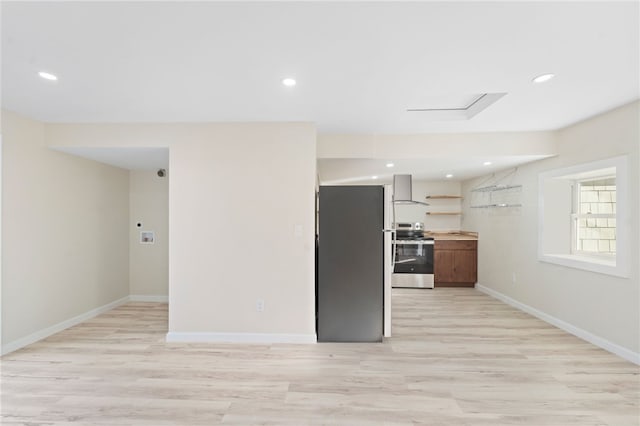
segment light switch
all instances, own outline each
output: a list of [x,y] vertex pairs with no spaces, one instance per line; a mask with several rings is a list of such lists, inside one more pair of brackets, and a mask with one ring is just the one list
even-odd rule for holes
[[299,224],[296,224],[294,227],[294,236],[299,238],[302,237],[303,230],[303,226]]

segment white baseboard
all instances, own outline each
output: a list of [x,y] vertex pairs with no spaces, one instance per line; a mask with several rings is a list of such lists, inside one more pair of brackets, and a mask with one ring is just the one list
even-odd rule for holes
[[132,302],[151,302],[164,303],[168,303],[168,296],[166,295],[130,295],[128,299]]
[[623,347],[591,333],[530,306],[509,297],[497,291],[482,285],[476,283],[476,289],[509,305],[534,316],[563,330],[631,362],[640,365],[640,354]]
[[1,355],[4,355],[19,349],[55,334],[68,328],[76,325],[101,314],[124,304],[128,302],[130,298],[127,296],[97,308],[91,310],[72,318],[66,320],[6,344],[2,346]]
[[315,334],[288,334],[266,333],[223,333],[201,332],[168,332],[166,336],[166,341],[171,342],[194,343],[198,342],[215,343],[261,343],[265,344],[280,343],[309,344],[318,342]]

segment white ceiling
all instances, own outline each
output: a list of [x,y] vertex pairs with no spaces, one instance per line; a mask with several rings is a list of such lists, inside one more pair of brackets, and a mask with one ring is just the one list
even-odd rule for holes
[[[639,98],[639,2],[343,2],[49,2],[2,2],[2,107],[47,122],[192,122],[215,121],[313,121],[321,133],[392,133],[467,132],[543,130],[559,128]],[[406,112],[409,108],[458,107],[484,93],[507,93],[471,119],[452,120],[427,112]],[[557,76],[546,84],[531,84],[532,77],[551,72]],[[58,75],[58,82],[43,81],[37,73],[44,70]],[[295,77],[299,85],[289,89],[280,83],[284,77]]]

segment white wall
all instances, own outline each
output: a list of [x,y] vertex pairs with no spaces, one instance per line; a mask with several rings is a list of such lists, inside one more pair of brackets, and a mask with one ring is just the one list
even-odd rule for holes
[[[164,300],[168,295],[168,275],[169,229],[168,225],[169,197],[169,178],[168,173],[163,177],[159,177],[156,171],[143,171],[131,170],[130,175],[129,186],[130,190],[129,199],[129,224],[128,222],[130,248],[129,277],[130,294],[136,299],[151,300]],[[155,232],[155,244],[140,244],[140,234],[142,230]],[[139,222],[143,227],[136,227]],[[158,296],[154,298],[149,296]]]
[[28,119],[4,110],[2,116],[3,149],[2,158],[3,179],[2,184],[2,338],[3,348],[32,334],[127,296],[129,291],[128,274],[128,171],[46,149],[44,124]]
[[[614,349],[636,356],[640,351],[640,273],[638,260],[640,256],[638,238],[631,238],[630,258],[635,260],[629,278],[622,278],[540,262],[537,258],[538,230],[538,175],[542,172],[565,166],[628,154],[631,180],[631,235],[639,236],[640,201],[638,192],[639,174],[639,103],[635,102],[605,114],[590,119],[558,132],[558,157],[529,164],[518,169],[513,184],[522,184],[522,208],[497,213],[487,209],[466,209],[463,219],[463,228],[479,232],[479,284],[577,328]],[[469,197],[471,189],[484,180],[481,178],[463,183],[463,193]]]
[[[209,126],[206,140],[190,140],[183,138],[170,146],[170,257],[169,340],[236,340],[315,341],[314,268],[314,249],[315,127],[309,124],[222,124]],[[256,300],[264,300],[265,312],[256,312]],[[295,235],[296,226],[300,226],[300,236]]]
[[426,195],[461,195],[461,183],[454,181],[427,181],[413,180],[412,187],[413,201],[421,201],[430,204],[429,206],[415,205],[395,205],[397,222],[423,222],[425,225],[425,230],[436,231],[448,231],[461,229],[461,215],[448,215],[442,216],[430,215],[426,215],[426,211],[461,211],[461,199],[426,199]]
[[397,135],[381,134],[318,134],[317,153],[317,159],[348,158],[378,158],[387,160],[392,159],[415,158],[449,158],[458,159],[462,157],[495,158],[503,156],[523,156],[538,155],[547,156],[556,154],[556,134],[552,131],[540,131],[536,132],[462,133]]
[[[55,149],[79,147],[111,148],[170,147],[169,186],[169,340],[250,340],[311,341],[315,340],[314,267],[314,196],[316,160],[316,132],[313,124],[299,123],[239,124],[184,123],[180,124],[51,124],[46,126],[46,144]],[[265,300],[265,310],[261,313],[256,312],[256,299]],[[301,237],[294,237],[295,225],[302,225]]]
[[542,252],[553,254],[570,254],[572,245],[570,239],[566,237],[571,234],[571,222],[569,218],[572,211],[573,203],[572,182],[567,179],[549,179],[544,182],[540,191],[543,191],[545,201],[543,207],[543,224],[545,237],[542,242]]

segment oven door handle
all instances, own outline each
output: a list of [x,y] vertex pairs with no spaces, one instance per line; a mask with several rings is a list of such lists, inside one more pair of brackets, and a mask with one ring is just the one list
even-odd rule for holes
[[406,259],[397,261],[394,263],[400,264],[404,263],[413,262],[417,260],[418,259],[412,258],[410,259]]

